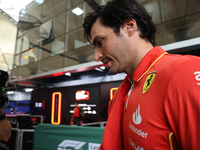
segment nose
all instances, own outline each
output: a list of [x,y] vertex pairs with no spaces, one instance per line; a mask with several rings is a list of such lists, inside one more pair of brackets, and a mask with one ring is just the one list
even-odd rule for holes
[[94,60],[97,62],[101,61],[101,60],[103,57],[103,55],[100,49],[101,48],[95,48],[94,56]]

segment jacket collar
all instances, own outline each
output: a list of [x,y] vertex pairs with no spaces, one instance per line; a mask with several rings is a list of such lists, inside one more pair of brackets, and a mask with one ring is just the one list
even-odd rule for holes
[[139,82],[139,81],[148,71],[164,54],[167,54],[167,52],[160,47],[158,46],[153,48],[143,57],[143,58],[138,66],[132,75],[132,79],[133,78],[135,82]]

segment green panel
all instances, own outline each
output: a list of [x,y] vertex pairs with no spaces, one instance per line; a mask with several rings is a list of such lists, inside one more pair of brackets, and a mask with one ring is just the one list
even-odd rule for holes
[[98,150],[99,147],[103,137],[104,128],[96,127],[73,126],[65,125],[61,125],[43,124],[39,124],[36,128],[34,134],[34,144],[33,149],[36,150]]

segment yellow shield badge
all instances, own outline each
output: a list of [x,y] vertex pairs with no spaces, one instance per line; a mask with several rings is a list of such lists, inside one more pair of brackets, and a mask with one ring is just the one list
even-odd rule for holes
[[148,74],[144,83],[143,87],[142,94],[145,94],[152,84],[155,78],[157,72],[156,71],[152,72],[148,73]]

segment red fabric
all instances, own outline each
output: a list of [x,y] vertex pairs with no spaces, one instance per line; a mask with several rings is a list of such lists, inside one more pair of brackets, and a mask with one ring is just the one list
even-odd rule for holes
[[79,108],[77,107],[74,108],[73,119],[75,117],[79,117]]
[[130,88],[124,85],[130,84],[131,83],[127,80],[129,79],[127,77],[119,88],[115,93],[113,97],[113,100],[110,101],[108,111],[109,118],[107,121],[107,122],[103,137],[103,141],[99,149],[100,150],[121,150],[123,149],[122,138],[122,132],[121,128],[122,124],[122,113],[120,112],[123,112],[124,98],[125,97],[127,92],[129,89]]
[[172,130],[173,131],[178,143],[179,143],[183,150],[195,150],[200,149],[200,64],[199,57],[195,59],[189,60],[180,66],[172,76],[169,84],[166,98],[165,103],[165,109],[168,121]]
[[[126,77],[119,89],[114,96],[113,100],[110,102],[108,112],[109,116],[105,130],[102,143],[99,149],[102,150],[119,150],[126,149],[124,150],[134,149],[147,150],[155,149],[170,150],[172,146],[174,150],[184,149],[182,150],[195,149],[200,149],[200,144],[198,143],[200,140],[200,91],[200,57],[185,56],[166,54],[162,56],[165,52],[161,47],[155,47],[145,56],[132,76],[135,81],[133,89],[127,101],[127,94],[131,85],[129,81],[130,77]],[[146,93],[142,93],[147,75],[153,72],[157,73],[152,83]],[[169,136],[172,132],[171,140],[170,142]],[[136,120],[132,119],[137,116]],[[172,145],[169,145],[171,141]],[[137,120],[141,117],[141,119]]]

